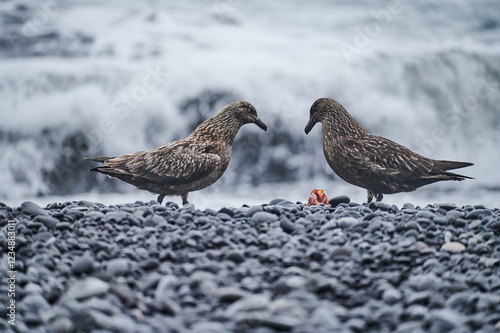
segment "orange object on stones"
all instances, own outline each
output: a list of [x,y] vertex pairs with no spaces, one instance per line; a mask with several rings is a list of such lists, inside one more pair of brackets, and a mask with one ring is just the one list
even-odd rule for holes
[[318,189],[314,189],[310,194],[308,201],[307,206],[316,205],[322,204],[329,205],[329,201],[324,190]]

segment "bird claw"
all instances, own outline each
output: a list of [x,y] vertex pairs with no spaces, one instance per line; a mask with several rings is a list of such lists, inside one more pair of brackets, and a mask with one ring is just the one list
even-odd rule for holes
[[188,199],[187,201],[188,193],[185,194],[182,194],[181,196],[182,200],[182,204],[184,205],[189,204]]
[[164,194],[160,194],[157,199],[158,203],[161,204],[162,204],[163,200],[165,196]]
[[383,198],[383,194],[381,193],[375,193],[369,190],[367,190],[367,203],[370,203],[373,199],[375,196],[376,201],[381,201]]

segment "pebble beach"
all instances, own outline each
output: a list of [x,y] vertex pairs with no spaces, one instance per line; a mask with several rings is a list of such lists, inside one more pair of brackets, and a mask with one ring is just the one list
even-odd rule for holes
[[25,202],[19,207],[0,206],[2,268],[7,265],[9,248],[8,231],[15,227],[15,280],[2,279],[0,295],[1,304],[9,304],[9,288],[15,287],[15,325],[9,322],[9,309],[2,305],[0,327],[1,332],[281,332],[500,332],[500,210],[477,205],[458,207],[452,204],[434,204],[419,208],[409,203],[399,207],[381,202],[366,204],[352,203],[346,195],[330,199],[330,205],[307,206],[302,203],[278,199],[262,205],[200,210],[190,204],[181,207],[172,202],[162,205],[152,201],[107,206],[87,201],[53,203],[42,208],[32,202]]

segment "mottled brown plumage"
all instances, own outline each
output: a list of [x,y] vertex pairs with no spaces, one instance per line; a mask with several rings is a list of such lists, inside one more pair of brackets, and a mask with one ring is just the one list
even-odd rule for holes
[[158,194],[158,202],[162,203],[164,196],[180,195],[184,204],[188,203],[187,198],[189,192],[202,189],[214,183],[223,175],[230,161],[232,144],[238,131],[243,124],[254,123],[266,132],[267,127],[259,118],[255,109],[249,102],[232,102],[226,106],[215,115],[202,123],[185,139],[174,141],[151,151],[140,151],[115,157],[91,157],[87,159],[106,164],[90,170],[118,178],[139,188]]
[[307,135],[317,122],[322,122],[322,135],[324,155],[330,167],[342,179],[354,185],[367,189],[368,202],[371,202],[373,197],[378,201],[382,200],[384,194],[413,191],[422,186],[444,180],[455,180],[459,181],[473,178],[446,171],[473,165],[472,163],[429,159],[411,151],[405,147],[385,138],[369,134],[346,110],[341,104],[334,100],[326,98],[320,98],[312,105],[310,111],[310,119],[305,129]]

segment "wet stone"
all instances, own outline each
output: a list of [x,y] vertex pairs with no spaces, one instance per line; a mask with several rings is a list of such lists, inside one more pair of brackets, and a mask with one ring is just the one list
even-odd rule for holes
[[78,275],[85,273],[87,274],[91,273],[94,269],[94,259],[88,256],[84,256],[82,257],[76,258],[73,263],[72,268],[73,273],[77,274]]
[[357,219],[353,217],[343,217],[338,220],[337,221],[338,225],[343,229],[345,229],[354,226],[356,223],[357,225]]
[[40,232],[34,236],[33,237],[34,240],[39,241],[45,242],[49,240],[54,235],[50,232],[46,231],[44,232]]
[[87,298],[94,296],[101,295],[105,293],[109,290],[109,284],[97,278],[93,277],[87,277],[86,279],[72,283],[67,290],[66,295],[70,298],[74,298],[79,300]]
[[244,257],[241,252],[230,250],[232,251],[228,251],[225,255],[225,259],[228,260],[232,261],[236,263],[241,263],[245,260]]
[[268,212],[255,212],[257,213],[253,214],[252,219],[256,226],[262,223],[277,221],[276,220],[279,218],[276,215]]
[[350,198],[347,196],[338,196],[334,197],[329,200],[329,204],[334,207],[335,207],[342,203],[346,203],[346,204],[350,203]]
[[36,204],[32,202],[28,201],[21,203],[21,210],[25,213],[34,216],[42,215],[43,216],[47,216],[49,215],[47,211],[43,209]]
[[248,217],[252,216],[256,213],[258,212],[262,212],[263,211],[263,207],[261,206],[252,206],[245,211],[244,215]]
[[129,260],[124,258],[119,258],[111,260],[107,263],[107,269],[110,274],[115,275],[125,275],[129,270]]
[[39,221],[40,222],[48,229],[53,229],[61,222],[55,218],[49,216],[43,215],[38,215],[35,219],[35,221]]
[[390,205],[383,202],[378,201],[374,203],[376,208],[381,210],[383,211],[387,211],[391,210],[391,206]]
[[438,310],[435,310],[431,312],[429,320],[430,326],[430,332],[450,332],[457,328],[462,326],[464,322],[464,317],[459,313],[451,309],[442,309]]
[[493,214],[490,209],[475,209],[473,210],[464,217],[467,219],[479,219],[485,216],[489,216]]
[[447,251],[450,252],[461,252],[465,251],[466,247],[462,243],[456,242],[448,242],[444,244],[443,244],[441,248],[441,250]]
[[443,203],[445,204],[439,204],[439,208],[446,210],[444,211],[449,211],[457,208],[457,206],[453,204],[447,203]]
[[351,255],[351,251],[349,248],[343,247],[338,247],[333,250],[330,255],[330,259],[334,260],[343,259],[348,259]]
[[400,291],[396,289],[392,288],[390,288],[383,291],[382,298],[385,302],[389,304],[393,304],[401,300],[402,296]]
[[286,218],[282,218],[280,222],[280,226],[284,231],[288,233],[292,233],[293,232],[295,228],[293,223],[288,219]]
[[285,199],[280,198],[276,198],[272,200],[269,203],[269,205],[276,205],[282,203],[284,201],[288,201]]

